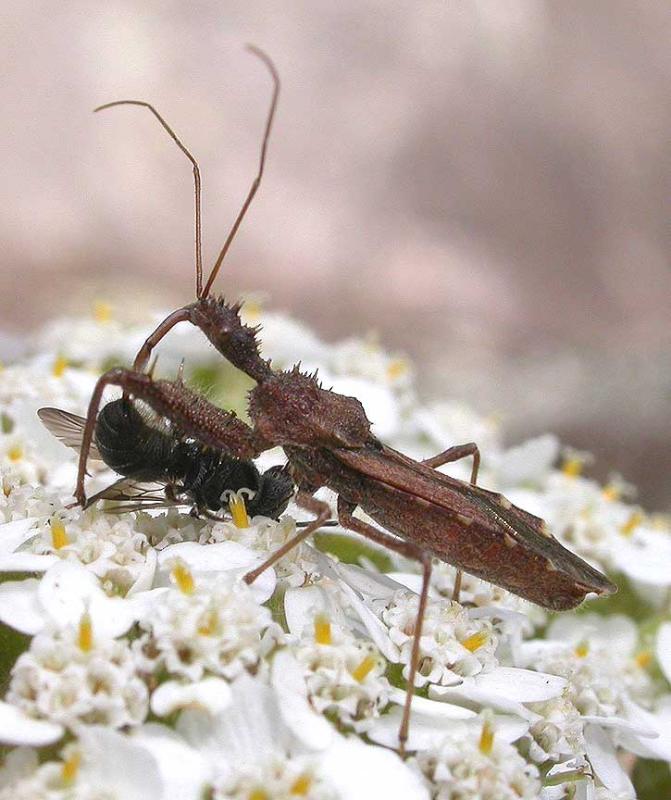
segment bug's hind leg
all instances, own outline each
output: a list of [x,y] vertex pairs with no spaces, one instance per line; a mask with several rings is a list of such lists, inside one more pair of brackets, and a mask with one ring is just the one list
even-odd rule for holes
[[392,536],[353,516],[353,512],[356,506],[339,498],[337,507],[339,520],[342,526],[359,533],[368,539],[404,556],[416,559],[421,563],[423,572],[418,609],[413,635],[413,642],[403,715],[399,731],[399,749],[402,756],[404,753],[408,735],[412,698],[414,694],[414,684],[419,665],[421,632],[426,609],[432,566],[431,555],[414,544]]
[[275,552],[258,567],[245,575],[244,579],[247,584],[251,584],[257,577],[303,541],[328,521],[330,514],[330,508],[327,503],[317,499],[305,490],[298,490],[294,501],[303,508],[316,514],[316,518]]
[[[444,464],[453,462],[469,456],[473,456],[473,463],[470,481],[472,485],[476,485],[480,462],[480,452],[478,447],[474,442],[453,446],[431,458],[425,460],[421,463],[433,468],[436,468]],[[461,588],[462,578],[462,570],[457,570],[452,596],[453,600],[458,602]]]

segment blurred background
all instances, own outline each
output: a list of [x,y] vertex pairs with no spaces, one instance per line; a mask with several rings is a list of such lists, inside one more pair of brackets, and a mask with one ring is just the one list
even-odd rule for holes
[[191,2],[5,2],[0,30],[2,123],[0,330],[19,337],[53,316],[89,310],[94,300],[106,300],[126,315],[141,304],[176,306],[193,298],[191,167],[144,109],[120,108],[93,116],[92,107],[118,98],[144,98],[156,104],[199,159],[204,178],[204,241],[207,264],[213,261],[253,177],[271,86],[265,69],[242,49],[250,41],[270,52],[281,74],[283,86],[264,182],[217,284],[229,296],[258,291],[272,308],[289,310],[329,339],[373,332],[386,347],[413,357],[424,396],[465,399],[482,412],[500,415],[510,442],[547,430],[597,457],[590,473],[604,479],[613,470],[635,483],[646,506],[668,510],[671,461],[671,293],[669,199],[671,184],[671,15],[666,0],[564,0],[494,0],[402,2],[203,0]]

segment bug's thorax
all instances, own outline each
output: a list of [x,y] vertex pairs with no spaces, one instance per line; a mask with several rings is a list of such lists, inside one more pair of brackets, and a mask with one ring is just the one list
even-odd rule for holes
[[316,376],[302,373],[298,367],[285,372],[272,372],[252,389],[249,396],[249,413],[258,434],[276,445],[290,445],[314,448],[356,448],[364,445],[371,439],[370,424],[360,403],[356,398],[343,396],[324,389],[320,386]]

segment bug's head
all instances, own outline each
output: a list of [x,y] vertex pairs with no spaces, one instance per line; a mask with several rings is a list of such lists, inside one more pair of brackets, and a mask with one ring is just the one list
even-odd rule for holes
[[223,298],[208,298],[192,306],[192,321],[203,331],[214,346],[228,361],[258,382],[263,381],[271,372],[269,363],[260,357],[257,335],[259,329],[245,325],[240,318],[240,304],[227,304]]

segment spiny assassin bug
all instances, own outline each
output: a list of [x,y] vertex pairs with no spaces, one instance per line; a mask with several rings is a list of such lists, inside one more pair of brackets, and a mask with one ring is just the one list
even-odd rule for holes
[[[90,402],[82,446],[75,497],[85,503],[84,481],[86,462],[102,392],[111,383],[145,402],[188,436],[243,459],[254,458],[270,447],[281,446],[286,454],[289,471],[298,488],[295,502],[316,515],[314,520],[243,578],[249,584],[328,520],[330,507],[313,495],[323,485],[336,492],[339,524],[401,555],[419,560],[423,572],[403,717],[398,734],[401,752],[407,739],[414,684],[420,656],[420,639],[434,557],[549,609],[564,610],[578,606],[589,592],[608,596],[617,588],[602,574],[560,544],[549,531],[543,520],[511,504],[501,495],[476,486],[481,453],[473,442],[454,446],[420,463],[383,444],[371,431],[371,425],[359,400],[321,388],[316,375],[303,374],[299,367],[278,372],[259,354],[258,330],[241,322],[240,306],[210,295],[211,288],[233,239],[261,181],[280,84],[274,64],[260,49],[249,48],[270,70],[274,89],[262,141],[258,173],[203,287],[201,250],[200,175],[197,162],[152,105],[141,101],[116,101],[100,108],[124,104],[142,105],[151,111],[192,164],[195,187],[196,301],[172,312],[152,332],[136,356],[133,369],[112,369],[99,379]],[[154,380],[143,372],[156,345],[177,324],[186,320],[200,329],[226,360],[256,381],[249,395],[250,426],[174,381]],[[468,456],[474,458],[470,484],[442,474],[435,468]],[[354,516],[357,506],[369,515],[384,531]]]

